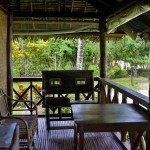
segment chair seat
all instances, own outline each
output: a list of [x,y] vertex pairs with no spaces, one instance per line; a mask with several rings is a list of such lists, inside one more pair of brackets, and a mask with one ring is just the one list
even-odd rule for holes
[[[37,116],[33,115],[13,115],[13,116],[21,118],[27,121],[29,133],[32,138],[32,134],[36,132],[37,128],[37,120],[38,120]],[[21,120],[17,120],[13,119],[13,120],[8,119],[4,120],[7,122],[5,123],[16,122],[18,124],[21,130],[20,131],[20,137],[24,139],[27,137],[27,133],[25,125]]]
[[66,105],[70,104],[70,99],[66,97],[59,97],[55,98],[51,97],[46,97],[46,105],[59,105],[57,106],[62,105]]
[[14,123],[3,123],[1,124],[0,125],[0,148],[1,150],[5,149],[3,150],[11,149],[12,143],[13,145],[13,140],[15,137],[14,138],[16,126],[18,124]]

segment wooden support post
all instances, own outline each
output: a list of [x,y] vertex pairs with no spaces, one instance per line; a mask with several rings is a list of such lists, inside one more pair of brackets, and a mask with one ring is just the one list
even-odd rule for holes
[[[8,13],[7,26],[7,94],[11,97],[12,97],[13,85],[12,69],[12,20],[13,16],[11,12]],[[9,107],[11,106],[11,102],[8,103]]]
[[99,26],[100,28],[100,77],[104,77],[105,79],[106,75],[106,68],[107,64],[106,57],[106,22],[104,18],[100,18]]
[[[106,76],[106,61],[107,63],[106,58],[106,23],[105,19],[100,17],[99,25],[100,33],[100,77],[101,77],[105,78]],[[100,92],[100,103],[103,103],[101,102],[106,103],[103,98],[104,96],[103,97],[103,92]],[[104,90],[103,89],[102,82],[100,86],[100,91]]]

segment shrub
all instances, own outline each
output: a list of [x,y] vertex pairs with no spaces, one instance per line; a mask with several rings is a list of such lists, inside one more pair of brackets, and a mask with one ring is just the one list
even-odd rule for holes
[[[41,93],[42,92],[42,86],[39,85],[37,84],[34,85],[35,88],[36,88],[36,90],[35,89],[33,89],[33,93],[34,93],[34,102],[38,101],[41,98],[40,95],[38,94],[38,92]],[[37,91],[39,91],[37,92]],[[37,90],[37,91],[36,90]]]
[[115,66],[108,71],[107,73],[107,77],[111,79],[118,77],[120,77],[120,74],[121,70],[120,66],[117,65]]
[[88,68],[88,70],[94,70],[94,76],[100,76],[100,74],[99,67],[96,65],[90,65]]
[[127,77],[128,73],[125,69],[122,69],[121,72],[120,76],[121,74],[121,77]]
[[13,77],[20,77],[20,75],[21,75],[19,70],[15,69],[13,69]]
[[114,70],[111,70],[106,73],[107,78],[114,79],[115,78],[115,74]]
[[120,73],[121,69],[120,66],[117,65],[113,67],[112,70],[114,71],[115,77],[120,77]]

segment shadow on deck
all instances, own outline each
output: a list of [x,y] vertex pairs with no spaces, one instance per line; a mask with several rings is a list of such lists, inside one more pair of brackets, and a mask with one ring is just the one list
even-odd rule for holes
[[[61,130],[51,130],[47,131],[46,128],[45,122],[45,118],[40,118],[38,119],[39,123],[39,131],[38,135],[35,136],[35,143],[32,149],[33,150],[73,150],[73,139],[74,133],[73,129]],[[127,150],[123,145],[118,143],[118,140],[114,134],[105,132],[101,133],[85,133],[85,150]],[[55,121],[51,122],[52,127],[53,125],[58,126],[62,125],[69,126],[73,126],[73,121]]]

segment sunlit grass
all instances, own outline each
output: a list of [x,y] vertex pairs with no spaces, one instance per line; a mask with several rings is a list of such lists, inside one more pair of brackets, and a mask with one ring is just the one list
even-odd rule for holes
[[139,77],[137,78],[134,77],[131,82],[131,78],[121,78],[113,79],[111,80],[122,85],[131,89],[136,90],[144,90],[144,87],[146,91],[148,89],[146,89],[148,84],[149,84],[148,78]]

